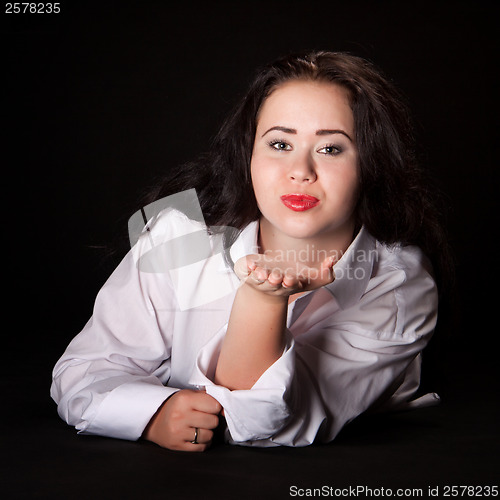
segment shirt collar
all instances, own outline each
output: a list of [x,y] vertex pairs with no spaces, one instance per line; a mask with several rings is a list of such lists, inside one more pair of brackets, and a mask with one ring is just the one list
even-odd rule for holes
[[325,287],[336,299],[342,309],[345,309],[357,302],[365,292],[372,274],[374,264],[377,258],[376,241],[363,226],[351,244],[334,266],[335,280],[330,284]]
[[231,258],[234,263],[239,259],[247,255],[259,253],[258,239],[259,221],[253,221],[246,226],[232,245],[230,249],[230,254]]
[[[363,226],[351,244],[334,266],[335,280],[325,287],[335,298],[341,308],[345,309],[357,302],[365,292],[372,273],[374,264],[377,258],[376,241]],[[259,224],[257,220],[247,225],[242,231],[230,249],[231,259],[235,262],[240,258],[246,255],[259,253],[258,240],[258,234]]]

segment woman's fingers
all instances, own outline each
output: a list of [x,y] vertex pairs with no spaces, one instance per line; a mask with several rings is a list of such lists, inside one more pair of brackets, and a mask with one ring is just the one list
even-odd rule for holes
[[214,429],[218,426],[219,422],[218,415],[197,411],[194,410],[188,417],[186,420],[186,424],[191,427],[195,428]]
[[[213,437],[213,430],[218,426],[219,420],[218,416],[222,410],[220,403],[203,391],[180,390],[168,398],[153,417],[142,435],[147,439],[172,450],[196,451],[204,451],[209,445]],[[196,428],[198,432],[195,440]],[[197,443],[190,442],[197,441]]]
[[309,267],[298,262],[285,262],[271,259],[263,255],[253,254],[239,259],[235,266],[235,271],[239,278],[245,283],[264,292],[281,295],[286,295],[315,289],[332,282],[335,278],[333,267],[337,259],[333,256],[329,256],[316,266]]
[[271,286],[273,286],[277,287],[281,285],[283,281],[284,277],[282,271],[279,269],[276,268],[272,269],[268,276],[268,281]]
[[214,434],[212,430],[198,427],[191,427],[186,429],[186,431],[184,434],[184,438],[187,443],[192,444],[208,445],[212,442]]
[[268,279],[270,272],[268,269],[258,266],[257,266],[252,272],[251,274],[254,280],[258,283],[263,283]]
[[209,414],[216,415],[220,413],[222,409],[221,405],[216,399],[209,395],[204,391],[186,391],[186,397],[189,397],[190,408],[195,411],[202,412]]
[[237,260],[234,267],[234,270],[239,279],[243,280],[250,276],[251,274],[257,267],[258,255],[247,255]]
[[189,399],[190,410],[185,421],[188,426],[185,439],[188,444],[188,451],[203,451],[211,444],[213,437],[213,431],[219,424],[219,415],[222,410],[220,403],[211,396],[202,391],[188,393]]
[[286,289],[293,289],[298,288],[301,282],[300,277],[296,274],[294,274],[290,272],[285,272],[282,282],[282,287]]

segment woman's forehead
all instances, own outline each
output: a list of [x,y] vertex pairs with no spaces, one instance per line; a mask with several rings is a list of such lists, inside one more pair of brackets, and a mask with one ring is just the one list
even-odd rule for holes
[[260,110],[257,123],[258,127],[271,126],[271,122],[280,121],[279,125],[297,128],[301,123],[304,127],[308,125],[315,126],[319,129],[326,129],[341,126],[353,131],[354,121],[349,99],[349,91],[342,86],[329,82],[305,80],[292,80],[279,85],[266,99],[263,103]]

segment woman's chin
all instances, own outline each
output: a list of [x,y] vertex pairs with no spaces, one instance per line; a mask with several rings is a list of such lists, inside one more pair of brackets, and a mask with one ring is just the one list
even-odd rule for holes
[[292,224],[284,225],[280,228],[277,228],[281,233],[289,238],[300,240],[309,240],[321,237],[322,232],[320,228],[315,227],[310,223],[308,224]]

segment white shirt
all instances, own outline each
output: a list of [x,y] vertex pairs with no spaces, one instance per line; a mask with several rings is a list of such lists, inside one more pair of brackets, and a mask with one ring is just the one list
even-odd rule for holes
[[[57,403],[60,416],[80,432],[133,440],[138,439],[151,418],[164,400],[178,390],[203,388],[223,406],[227,425],[226,436],[229,443],[259,446],[300,446],[333,440],[344,425],[377,403],[389,408],[407,404],[420,385],[420,353],[430,339],[437,318],[437,291],[425,258],[417,247],[396,245],[389,247],[378,242],[363,228],[334,268],[336,278],[333,283],[302,296],[289,305],[287,321],[287,345],[282,355],[259,379],[251,389],[231,391],[213,382],[217,360],[239,281],[220,251],[220,238],[206,235],[204,226],[175,210],[164,210],[129,252],[98,293],[92,317],[82,331],[73,340],[54,368],[51,395]],[[233,260],[257,252],[258,222],[253,222],[244,229],[230,250]]]

